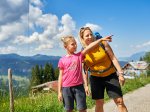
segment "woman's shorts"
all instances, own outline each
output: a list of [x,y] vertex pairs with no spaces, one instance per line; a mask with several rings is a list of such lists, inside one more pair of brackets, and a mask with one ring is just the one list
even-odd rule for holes
[[83,86],[83,84],[80,85],[71,87],[63,87],[62,89],[63,99],[63,103],[66,111],[67,110],[73,110],[74,108],[74,100],[76,103],[78,111],[79,110],[83,110],[87,109],[86,102],[86,97],[85,90]]
[[104,77],[102,77],[90,76],[90,81],[91,85],[90,83],[91,87],[92,99],[96,99],[94,100],[100,99],[104,99],[104,92],[106,88],[106,91],[109,97],[114,99],[117,98],[122,97],[122,93],[120,84],[119,83],[118,77],[116,73],[117,72],[111,74],[111,75]]

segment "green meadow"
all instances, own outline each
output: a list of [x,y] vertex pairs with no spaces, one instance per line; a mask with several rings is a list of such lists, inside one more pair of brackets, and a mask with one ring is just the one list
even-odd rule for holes
[[[15,98],[14,103],[15,112],[64,112],[63,106],[62,102],[58,102],[57,97],[57,93],[53,91],[47,92],[42,91],[40,92],[33,96],[33,95],[22,96],[22,95],[16,96],[15,95],[14,100]],[[125,94],[146,85],[146,84],[150,83],[150,75],[146,76],[142,75],[143,76],[137,77],[134,79],[128,79],[127,78],[126,83],[122,88],[124,94]],[[0,101],[0,111],[3,112],[9,112],[9,96],[7,95],[3,96],[5,97],[1,96]],[[94,106],[94,102],[89,95],[88,97],[87,95],[87,102],[88,108],[92,108]],[[107,95],[105,97],[105,101],[109,101],[109,99]]]

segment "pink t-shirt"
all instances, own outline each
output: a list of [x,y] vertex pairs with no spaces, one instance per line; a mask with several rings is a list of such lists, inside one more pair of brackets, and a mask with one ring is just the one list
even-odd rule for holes
[[72,56],[65,56],[60,59],[58,65],[59,69],[63,70],[62,79],[62,87],[69,87],[78,85],[83,84],[82,69],[82,63],[83,57],[81,52],[79,52],[79,53],[71,55]]

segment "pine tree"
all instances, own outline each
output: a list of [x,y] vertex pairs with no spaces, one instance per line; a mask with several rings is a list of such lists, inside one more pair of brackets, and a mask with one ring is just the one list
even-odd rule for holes
[[41,65],[39,69],[40,73],[40,84],[44,83],[44,71],[42,65]]
[[45,82],[50,81],[52,81],[56,79],[54,73],[55,75],[54,70],[54,69],[52,65],[53,64],[46,63],[46,64],[44,68],[45,80]]
[[55,76],[55,72],[52,64],[49,64],[51,73],[51,81],[52,81],[56,80]]
[[58,66],[55,70],[55,76],[56,80],[58,80],[59,74],[59,69]]
[[39,67],[37,64],[36,66],[32,68],[31,82],[30,80],[31,83],[31,86],[35,86],[39,84],[40,84],[40,74],[39,70],[40,72]]
[[150,52],[146,52],[146,53],[143,59],[148,63],[150,63]]
[[141,56],[139,61],[143,61],[143,58]]

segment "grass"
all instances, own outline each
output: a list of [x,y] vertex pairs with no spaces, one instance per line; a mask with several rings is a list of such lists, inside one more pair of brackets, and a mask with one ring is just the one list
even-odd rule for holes
[[[22,96],[15,98],[14,104],[15,110],[15,112],[64,112],[63,105],[62,103],[58,102],[57,98],[57,94],[55,92],[51,92],[49,93],[40,93],[38,94],[34,97],[24,97]],[[123,93],[124,94],[125,94],[136,89],[141,87],[149,83],[150,83],[150,77],[149,75],[146,79],[145,75],[134,79],[130,79],[126,80],[126,84],[122,87]],[[1,97],[0,100],[0,111],[3,112],[8,112],[9,110],[9,98],[7,97]],[[87,104],[88,108],[92,108],[95,104],[93,100],[92,101],[90,96],[88,97],[87,98]],[[105,93],[105,101],[108,101],[109,99],[107,95]]]

